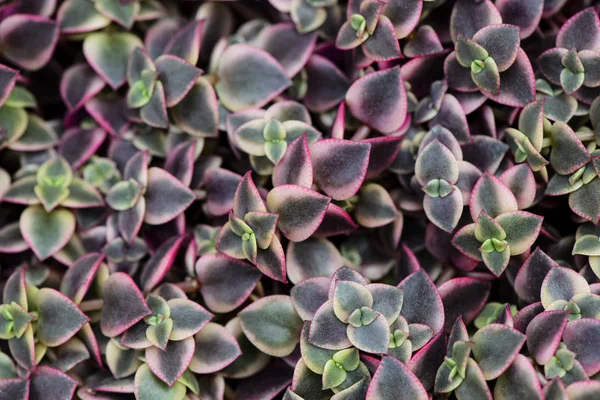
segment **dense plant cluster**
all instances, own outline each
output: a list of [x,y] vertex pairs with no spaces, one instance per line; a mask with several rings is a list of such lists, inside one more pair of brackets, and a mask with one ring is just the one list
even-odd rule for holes
[[591,0],[250,0],[161,2],[157,0],[6,0],[0,6],[0,400],[218,400],[222,399],[349,400],[492,400],[588,400],[600,398],[600,6]]

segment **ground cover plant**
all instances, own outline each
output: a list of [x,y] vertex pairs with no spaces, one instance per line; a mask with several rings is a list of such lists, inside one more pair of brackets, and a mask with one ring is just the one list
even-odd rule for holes
[[233,0],[225,1],[89,0],[0,0],[0,400],[364,400],[590,400],[600,398],[600,7],[594,0]]

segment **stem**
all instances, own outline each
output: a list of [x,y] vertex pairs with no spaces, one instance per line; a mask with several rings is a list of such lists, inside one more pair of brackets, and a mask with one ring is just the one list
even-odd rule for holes
[[200,284],[197,280],[189,279],[178,283],[175,283],[175,286],[179,287],[181,289],[186,293],[195,293],[200,288]]
[[264,292],[264,288],[262,284],[263,283],[259,281],[255,288],[256,293],[259,297],[263,298],[265,294]]
[[581,141],[587,141],[594,140],[595,138],[594,132],[582,131],[578,131],[580,132],[576,132],[576,134]]
[[254,302],[260,299],[260,297],[255,294],[251,294],[249,297],[252,302]]
[[544,139],[543,137],[542,148],[550,147],[552,144],[552,139],[550,138],[545,137]]
[[93,300],[83,301],[83,302],[79,304],[79,309],[83,312],[97,311],[102,309],[104,304],[104,303],[103,299],[95,299]]

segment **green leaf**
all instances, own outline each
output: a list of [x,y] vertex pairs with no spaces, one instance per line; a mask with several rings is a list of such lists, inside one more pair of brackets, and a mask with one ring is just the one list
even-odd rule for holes
[[146,332],[146,336],[149,341],[155,346],[163,350],[165,350],[169,340],[173,327],[173,320],[170,318],[165,318],[157,324],[148,326]]
[[358,366],[360,361],[359,353],[356,348],[350,348],[343,350],[339,351],[333,355],[332,360],[341,365],[345,371],[351,371],[355,370]]
[[50,212],[64,201],[69,197],[70,192],[67,186],[53,186],[45,184],[39,184],[34,187],[34,191],[44,208],[48,212]]
[[580,88],[583,84],[585,77],[585,73],[575,73],[564,67],[560,74],[560,82],[565,91],[565,93],[570,94],[574,92]]
[[577,254],[589,256],[600,256],[600,237],[593,235],[584,235],[578,239],[575,243],[572,254]]
[[492,238],[500,240],[504,240],[506,238],[506,234],[500,225],[491,218],[488,214],[483,211],[476,222],[475,227],[475,236],[477,240],[483,243],[487,240]]
[[144,190],[143,186],[133,179],[119,182],[112,187],[108,192],[106,196],[106,202],[113,210],[122,211],[129,210],[135,206],[142,195]]
[[323,390],[330,389],[338,386],[346,380],[347,373],[342,366],[342,365],[333,360],[329,360],[325,365],[323,375]]
[[287,149],[287,142],[284,140],[272,140],[266,142],[264,146],[265,154],[270,161],[276,164],[283,158]]
[[277,357],[283,357],[292,353],[300,339],[300,335],[303,323],[302,319],[297,315],[290,297],[281,295],[273,295],[261,299],[253,303],[241,311],[239,315],[243,331],[251,342],[262,351],[270,355]]
[[170,387],[153,374],[147,364],[143,364],[138,369],[135,375],[135,391],[136,399],[141,400],[185,400],[186,388],[182,383],[176,382]]
[[366,287],[358,283],[349,281],[336,281],[333,297],[334,312],[340,321],[345,322],[351,315],[354,312],[362,307],[370,308],[373,304],[373,296]]
[[74,215],[70,211],[63,209],[56,209],[48,213],[40,206],[30,206],[23,211],[20,218],[20,227],[22,235],[38,258],[44,260],[57,252],[65,246],[74,233],[76,223]]
[[[504,270],[507,266],[510,258],[510,246],[506,246],[503,250],[499,251],[495,248],[490,252],[486,252],[482,251],[482,257],[485,264],[495,276],[500,276]],[[494,239],[490,239],[493,241]],[[494,247],[496,246],[494,243]]]
[[59,188],[61,187],[66,188],[70,185],[73,175],[71,168],[67,160],[62,157],[57,157],[47,161],[40,166],[37,171],[36,176],[37,183],[40,185],[45,185],[51,187]]

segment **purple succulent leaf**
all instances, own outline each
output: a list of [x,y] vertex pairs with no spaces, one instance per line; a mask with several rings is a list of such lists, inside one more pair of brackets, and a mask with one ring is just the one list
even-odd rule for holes
[[244,176],[236,189],[233,201],[233,213],[240,218],[243,218],[248,212],[267,212],[264,202],[257,188],[252,179],[251,173],[249,170]]
[[584,293],[589,293],[590,289],[586,280],[578,273],[570,269],[563,267],[553,267],[547,274],[542,284],[540,291],[541,295],[540,295],[543,306],[547,308],[554,302],[558,300],[570,301],[574,295]]
[[322,221],[331,198],[329,198],[311,190],[300,186],[292,185],[283,185],[275,188],[270,191],[267,197],[267,203],[269,211],[276,214],[279,214],[278,227],[283,234],[289,239],[293,241],[301,241],[306,239],[314,233]]
[[423,203],[424,210],[427,216],[430,220],[434,224],[447,232],[452,232],[457,225],[463,212],[463,197],[461,192],[455,188],[453,188],[452,192],[445,197],[438,197],[434,198],[429,196],[425,196]]
[[384,15],[380,15],[378,22],[377,27],[373,33],[365,43],[363,43],[362,49],[366,56],[371,60],[381,62],[393,60],[403,57],[401,52],[399,43],[392,22]]
[[205,186],[207,194],[207,201],[206,206],[209,213],[213,215],[220,216],[227,214],[234,206],[234,197],[237,188],[242,179],[240,175],[224,169],[216,168],[208,171],[205,182]]
[[76,110],[83,106],[87,101],[99,93],[105,87],[105,83],[87,64],[77,64],[66,70],[61,80],[60,87],[61,96],[65,104],[71,110]]
[[310,125],[311,123],[311,118],[307,109],[303,104],[290,100],[283,100],[275,103],[266,110],[264,116],[265,120],[275,119],[282,122],[290,121],[291,120],[303,122]]
[[447,345],[445,334],[439,333],[426,345],[413,355],[408,365],[410,369],[417,377],[425,389],[429,390],[434,387],[436,372],[444,360]]
[[3,304],[10,304],[14,302],[20,306],[25,310],[28,310],[28,302],[26,290],[26,281],[25,268],[21,267],[16,269],[7,280],[3,289]]
[[114,337],[119,335],[131,327],[143,318],[151,313],[144,299],[142,294],[135,283],[129,275],[121,272],[111,274],[104,286],[104,305],[102,311],[100,324],[102,332],[105,336]]
[[415,374],[407,367],[394,357],[384,356],[370,383],[366,398],[368,400],[383,399],[387,400],[396,398],[399,390],[402,390],[403,395],[413,399],[424,400],[428,398],[427,392]]
[[311,188],[313,180],[313,174],[312,161],[306,134],[289,143],[285,153],[281,160],[276,165],[273,171],[272,179],[274,186],[291,185],[296,185]]
[[171,114],[173,119],[179,128],[195,137],[214,137],[217,135],[219,114],[217,96],[212,86],[206,79],[198,78],[180,102],[171,109]]
[[89,64],[103,80],[111,86],[115,90],[125,83],[127,74],[127,66],[130,55],[135,48],[143,46],[138,37],[122,31],[121,33],[94,33],[87,36],[84,42],[83,47],[84,54]]
[[172,220],[187,209],[196,198],[195,194],[181,182],[176,178],[164,170],[159,168],[154,167],[149,169],[148,174],[148,186],[145,194],[146,204],[146,212],[144,218],[145,222],[152,225],[160,225]]
[[148,366],[153,373],[162,381],[172,388],[177,381],[189,366],[195,351],[195,339],[191,337],[184,340],[178,341],[170,341],[164,351],[156,347],[149,347],[145,352],[145,358]]
[[15,14],[4,19],[0,25],[0,37],[2,38],[3,56],[14,63],[27,70],[33,71],[38,70],[48,63],[53,53],[58,41],[59,33],[59,28],[56,22],[44,17],[24,14]]
[[496,63],[499,72],[505,72],[516,60],[520,42],[519,29],[517,26],[504,24],[497,24],[485,27],[476,32],[473,36],[473,41],[479,44],[486,50]]
[[407,106],[406,93],[399,67],[376,72],[367,75],[354,82],[346,94],[346,102],[353,115],[362,122],[385,134],[388,134],[397,130],[401,127],[406,118],[406,110]]
[[[305,279],[296,283],[290,292],[292,302],[297,313],[305,321],[309,321],[313,319],[317,311],[328,299],[328,293],[330,281],[328,277],[319,276]],[[288,270],[290,258],[288,254]],[[294,282],[291,277],[290,276],[290,281]]]
[[578,55],[585,70],[584,80],[583,85],[590,87],[596,87],[600,86],[600,69],[598,66],[600,62],[600,53],[589,50],[583,50],[578,53]]
[[165,49],[170,43],[174,45],[175,40],[182,32],[181,26],[180,22],[172,18],[165,18],[158,21],[149,28],[146,34],[144,42],[145,44],[145,48],[152,59],[157,59],[160,55],[165,54]]
[[84,256],[79,258],[67,271],[63,277],[60,287],[60,291],[72,300],[77,304],[81,303],[94,279],[99,268],[104,259],[104,255],[99,253],[89,253]]
[[380,174],[390,166],[396,158],[399,151],[402,140],[402,138],[398,136],[382,136],[384,137],[370,138],[362,141],[371,144],[371,152],[369,158],[369,163],[367,169],[366,179],[370,179]]
[[518,204],[516,198],[507,186],[499,179],[488,173],[484,173],[474,186],[469,204],[471,216],[476,221],[482,211],[494,218],[504,213],[518,211]]
[[127,114],[127,106],[125,102],[122,98],[113,98],[111,99],[95,97],[85,104],[85,109],[100,127],[109,133],[115,136],[119,136],[126,131],[130,124]]
[[75,217],[71,212],[65,209],[57,209],[48,213],[40,206],[30,206],[21,214],[20,221],[20,226],[21,234],[32,250],[40,260],[44,260],[51,256],[64,247],[72,236],[75,230]]
[[475,92],[479,90],[477,85],[472,78],[470,70],[462,66],[459,62],[457,56],[457,52],[454,51],[446,57],[443,65],[444,69],[444,74],[450,88],[460,92]]
[[481,171],[477,167],[472,164],[468,162],[462,161],[457,161],[458,166],[459,170],[459,178],[457,182],[456,181],[456,186],[461,192],[464,205],[470,205],[471,194],[475,185],[482,175]]
[[57,21],[61,33],[66,34],[73,34],[89,32],[100,29],[110,25],[111,21],[106,17],[97,11],[93,4],[80,0],[66,0],[59,8],[57,14]]
[[489,98],[501,104],[516,107],[523,107],[535,100],[536,96],[535,90],[536,86],[534,73],[530,62],[527,56],[523,50],[519,48],[517,53],[517,57],[512,66],[502,73],[498,95],[493,95],[485,91],[482,93]]
[[199,59],[203,29],[205,28],[206,20],[200,19],[189,23],[180,29],[173,35],[170,38],[164,49],[164,54],[172,55],[185,60],[192,65],[196,65]]
[[120,233],[127,243],[132,243],[137,236],[141,228],[146,210],[146,201],[142,196],[133,208],[128,210],[119,212],[117,216],[117,220],[118,228]]
[[354,230],[358,227],[356,224],[348,214],[348,213],[338,206],[332,203],[331,202],[328,206],[323,220],[314,234],[317,236],[331,236],[339,234],[348,233]]
[[27,205],[32,205],[41,204],[35,193],[34,188],[37,184],[36,178],[34,176],[30,176],[19,179],[12,183],[11,187],[4,193],[2,200],[8,203]]
[[432,129],[438,124],[450,130],[455,136],[458,141],[462,142],[466,142],[470,141],[471,135],[464,111],[458,100],[452,94],[446,94],[443,98],[440,109],[436,116],[429,121],[428,126]]
[[[439,293],[444,306],[445,322],[445,328],[448,332],[455,323],[451,322],[459,319],[468,325],[475,319],[485,305],[490,293],[490,283],[470,277],[458,277],[446,282],[439,287]],[[463,341],[469,339],[459,339]]]
[[141,107],[140,112],[140,116],[141,120],[151,127],[163,129],[167,129],[169,125],[164,87],[161,81],[157,81],[151,97],[147,104]]
[[164,87],[167,107],[172,107],[178,104],[187,94],[191,90],[195,83],[202,73],[202,71],[183,59],[170,55],[163,55],[155,60],[156,69],[159,73],[159,78]]
[[313,112],[323,112],[331,109],[343,101],[350,84],[348,79],[342,71],[332,62],[326,58],[314,53],[308,60],[305,66],[307,77],[307,91],[304,100],[306,107]]
[[146,293],[158,285],[170,269],[174,262],[177,254],[184,239],[184,237],[173,237],[162,244],[156,251],[143,267],[140,278],[141,286]]
[[544,308],[541,302],[538,301],[525,307],[518,311],[514,318],[514,328],[525,334],[527,327],[533,318],[540,313],[544,311]]
[[137,82],[142,79],[142,72],[145,70],[156,71],[156,68],[152,59],[145,50],[141,47],[135,47],[131,53],[128,59],[127,67],[127,71],[126,75],[129,86],[133,86]]
[[369,353],[378,354],[383,354],[387,353],[388,346],[390,339],[390,332],[388,322],[383,315],[376,312],[377,316],[370,324],[357,327],[348,324],[347,331],[347,336],[349,341],[359,350]]
[[543,219],[543,217],[523,211],[516,211],[512,212],[506,212],[496,218],[496,221],[502,228],[506,232],[506,236],[505,240],[509,243],[510,255],[517,255],[525,253],[533,244],[538,237]]
[[510,147],[501,141],[485,136],[477,135],[472,137],[471,142],[462,144],[464,159],[474,165],[482,171],[492,174],[496,172],[500,165],[505,154]]
[[600,356],[598,338],[600,337],[598,333],[600,330],[600,321],[589,318],[579,319],[568,323],[564,331],[563,340],[569,350],[575,353],[577,359],[580,363],[587,375],[591,376],[600,371]]
[[131,29],[140,10],[140,4],[136,2],[129,2],[125,3],[114,0],[100,0],[95,5],[96,10],[110,20],[120,25],[127,30]]
[[515,396],[527,396],[528,398],[542,400],[543,398],[542,389],[538,379],[536,370],[529,359],[523,355],[519,354],[515,359],[512,364],[497,381],[494,390],[494,399],[509,399]]
[[302,330],[300,342],[300,349],[303,361],[310,370],[320,375],[323,375],[326,363],[333,357],[336,352],[335,350],[324,349],[311,344],[308,339],[309,338],[310,322],[305,322]]
[[404,55],[410,58],[427,56],[433,54],[443,51],[443,46],[435,30],[429,25],[421,25],[416,31],[415,37],[405,44],[403,51]]
[[567,124],[560,122],[553,123],[551,134],[552,138],[552,151],[550,155],[550,161],[553,167],[559,174],[566,175],[571,174],[584,165],[590,160],[591,156],[581,141]]
[[598,385],[596,381],[591,380],[587,381],[581,380],[582,381],[575,382],[569,385],[566,390],[566,394],[569,399],[582,400],[586,398],[597,396],[600,392],[600,385]]
[[414,323],[418,323],[426,325],[432,328],[434,335],[441,331],[444,325],[443,302],[437,289],[427,274],[424,270],[420,270],[406,277],[398,286],[404,292],[404,297],[401,315],[406,319],[409,324]]
[[473,349],[473,354],[486,380],[491,380],[496,378],[502,374],[511,364],[526,340],[526,336],[519,332],[505,325],[497,324],[490,324],[478,330],[473,337],[474,346]]
[[19,400],[25,400],[29,399],[30,389],[30,381],[27,379],[18,378],[14,377],[15,378],[4,378],[0,383],[0,389],[2,393],[8,396],[12,399]]
[[403,299],[403,294],[402,290],[393,286],[384,284],[370,284],[366,286],[373,298],[373,302],[372,309],[380,314],[388,321],[388,325],[393,323],[398,317],[401,310]]
[[[233,231],[232,227],[230,222],[228,222],[222,227],[216,242],[215,248],[220,252],[228,256],[233,258],[242,260],[246,258],[245,254],[242,247],[243,246],[243,242],[242,238]],[[254,264],[256,263],[256,259],[248,260]],[[232,218],[232,213],[230,213],[230,218]]]
[[350,281],[336,280],[333,296],[333,306],[334,312],[340,321],[347,322],[348,319],[355,310],[364,307],[372,308],[373,302],[373,298],[369,290],[362,284]]
[[296,75],[303,67],[307,62],[313,51],[317,37],[316,32],[300,35],[293,24],[289,23],[281,23],[270,26],[262,30],[256,40],[256,46],[264,50],[275,58],[279,62],[290,78]]
[[67,341],[80,330],[83,325],[90,320],[68,297],[53,289],[43,288],[36,294],[37,306],[37,310],[39,315],[36,333],[37,337],[43,344],[53,347],[61,345]]
[[597,13],[592,6],[583,10],[573,16],[563,24],[556,37],[556,43],[557,47],[569,49],[575,47],[578,51],[585,50],[600,51],[600,20]]
[[26,152],[47,150],[55,146],[58,140],[55,130],[45,121],[39,117],[34,115],[28,115],[28,121],[27,128],[19,138],[10,145],[11,150]]
[[438,140],[436,139],[430,143],[420,152],[415,164],[415,176],[420,185],[424,187],[433,179],[445,180],[448,184],[452,185],[456,183],[458,179],[458,166],[455,158],[451,151]]
[[189,367],[191,371],[201,374],[206,374],[218,371],[230,364],[241,355],[241,350],[235,338],[227,329],[216,323],[208,323],[195,337],[195,352]]
[[171,312],[170,318],[173,320],[173,329],[169,337],[170,340],[177,341],[186,339],[196,334],[212,319],[213,315],[197,303],[190,300],[177,298],[178,299],[172,299],[167,302]]
[[193,141],[189,140],[181,143],[174,147],[169,153],[165,161],[164,168],[165,170],[176,178],[185,186],[189,186],[192,180],[194,169],[194,164],[196,156],[198,144],[197,141]]
[[568,321],[569,311],[557,310],[552,311],[546,311],[539,314],[534,317],[529,324],[526,331],[527,337],[527,346],[530,353],[538,364],[543,365],[547,364],[551,360],[559,346],[563,333]]
[[564,400],[568,399],[565,387],[561,379],[557,377],[551,381],[544,387],[543,394],[545,399],[552,400]]
[[[225,106],[233,111],[239,111],[254,107],[260,107],[268,102],[292,84],[282,67],[274,58],[265,51],[243,44],[238,44],[229,47],[221,57],[218,74],[219,80],[215,87],[220,100]],[[264,84],[265,75],[269,76],[269,85]]]
[[545,3],[543,0],[534,0],[524,3],[517,0],[500,0],[495,4],[502,17],[502,21],[506,23],[515,25],[520,28],[520,36],[522,40],[532,35],[536,29],[540,21]]
[[537,247],[525,261],[519,270],[514,281],[515,292],[523,299],[528,302],[532,303],[540,300],[540,293],[544,279],[550,270],[558,266],[555,261]]
[[509,188],[516,198],[519,209],[524,209],[529,207],[533,203],[536,192],[536,186],[535,179],[531,170],[527,164],[521,164],[510,168],[503,173],[499,178],[501,182],[505,184]]
[[345,263],[339,251],[331,242],[323,238],[316,238],[312,237],[300,242],[289,242],[286,254],[287,263],[286,267],[288,276],[291,282],[297,284],[307,279],[317,277],[330,277]]
[[403,1],[405,0],[392,0],[385,3],[382,14],[388,17],[391,21],[394,27],[397,37],[400,39],[407,37],[413,31],[417,24],[421,15],[423,4],[421,1],[415,0]]
[[263,250],[258,251],[256,263],[257,268],[264,274],[273,279],[287,284],[285,254],[280,241],[277,236],[274,236],[268,248]]
[[0,231],[0,252],[3,253],[9,253],[9,254],[22,252],[30,248],[23,238],[20,231],[19,222],[14,223],[5,225]]
[[289,355],[294,349],[299,342],[302,326],[302,321],[294,309],[290,296],[273,295],[261,299],[253,303],[240,312],[240,318],[242,329],[250,341],[258,348],[262,351],[272,356],[281,357]]
[[326,139],[313,144],[311,148],[311,152],[313,167],[314,180],[321,188],[326,193],[336,200],[344,200],[356,194],[366,175],[368,166],[371,147],[369,143],[358,143],[347,140],[335,139]]
[[172,386],[165,384],[163,380],[153,373],[153,372],[147,363],[140,366],[135,375],[135,393],[136,397],[141,399],[150,398],[153,396],[159,396],[168,400],[184,397],[187,389],[181,382],[174,382]]
[[597,204],[596,200],[600,186],[600,180],[595,179],[587,184],[585,184],[580,188],[569,195],[569,204],[572,211],[580,217],[597,224],[600,219],[600,209]]
[[77,381],[63,372],[54,368],[47,366],[41,366],[36,369],[35,373],[31,375],[29,387],[29,398],[34,399],[50,398],[60,400],[68,400],[73,398],[78,385]]
[[491,1],[487,0],[480,1],[464,0],[458,0],[453,8],[450,20],[450,33],[454,41],[457,36],[460,32],[469,39],[480,29],[490,25],[502,23],[502,18],[498,10]]
[[360,189],[358,202],[354,211],[357,222],[363,227],[373,228],[382,226],[392,222],[398,217],[399,213],[396,208],[393,200],[387,191],[380,185],[374,183],[370,183],[365,185]]
[[547,79],[554,84],[560,85],[560,75],[563,68],[561,61],[563,57],[567,54],[568,50],[564,48],[552,48],[545,51],[538,56],[537,63],[540,70]]
[[316,312],[311,322],[308,341],[312,344],[321,348],[331,350],[341,350],[350,347],[352,344],[347,337],[347,325],[338,319],[334,311],[333,301],[329,300],[322,305]]

